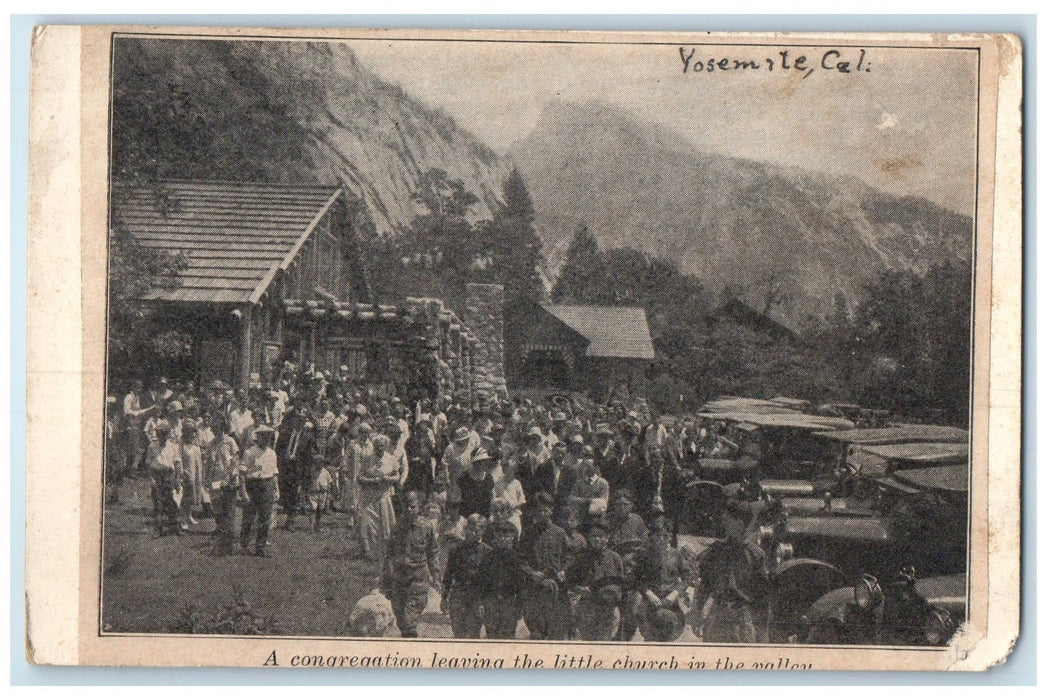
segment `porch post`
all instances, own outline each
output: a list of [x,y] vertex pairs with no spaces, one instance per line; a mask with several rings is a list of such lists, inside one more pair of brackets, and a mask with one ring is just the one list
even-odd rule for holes
[[246,391],[249,387],[251,367],[252,319],[254,311],[253,305],[248,305],[238,310],[240,315],[240,330],[239,349],[237,357],[236,378],[237,389]]

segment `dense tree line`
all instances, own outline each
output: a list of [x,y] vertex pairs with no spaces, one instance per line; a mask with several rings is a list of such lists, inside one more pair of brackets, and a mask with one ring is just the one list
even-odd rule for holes
[[681,273],[672,261],[655,259],[635,250],[602,250],[585,224],[576,231],[551,294],[556,303],[635,304],[646,309],[657,356],[650,371],[649,399],[661,410],[695,407],[708,398],[726,394],[766,397],[787,395],[819,402],[833,400],[859,403],[865,407],[888,409],[901,417],[966,425],[969,381],[970,311],[970,266],[958,262],[939,264],[922,273],[887,271],[867,287],[852,309],[841,292],[823,318],[810,318],[799,338],[786,339],[717,314],[718,303],[698,279]]
[[542,300],[546,294],[539,272],[542,262],[542,246],[534,227],[534,206],[522,176],[515,168],[505,180],[500,203],[491,219],[476,220],[474,209],[480,200],[459,179],[453,178],[441,169],[432,169],[421,176],[414,198],[421,210],[405,231],[380,236],[371,225],[360,227],[362,246],[374,290],[379,298],[394,301],[406,294],[441,298],[460,311],[465,299],[465,285],[469,283],[495,283],[504,285],[507,304],[521,299]]

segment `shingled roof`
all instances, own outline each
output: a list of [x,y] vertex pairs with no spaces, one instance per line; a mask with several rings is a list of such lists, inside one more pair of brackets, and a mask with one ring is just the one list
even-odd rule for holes
[[544,309],[589,341],[586,356],[597,357],[642,359],[653,360],[655,354],[644,309],[635,307],[578,306],[570,305],[542,305]]
[[178,286],[153,291],[151,299],[182,302],[253,303],[263,294],[279,269],[286,269],[318,223],[340,196],[341,189],[333,186],[256,184],[208,181],[166,181],[136,186],[114,185],[112,194],[113,220],[124,227],[144,247],[186,252],[189,267],[178,274]]

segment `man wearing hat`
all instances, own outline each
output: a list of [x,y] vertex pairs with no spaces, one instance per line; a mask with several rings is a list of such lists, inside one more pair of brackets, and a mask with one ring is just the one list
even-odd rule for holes
[[448,501],[457,502],[461,499],[458,490],[458,480],[461,475],[468,470],[471,463],[471,457],[474,451],[479,445],[471,441],[470,436],[471,432],[467,426],[462,425],[454,430],[451,442],[443,453],[441,460],[441,472],[448,480]]
[[633,512],[635,507],[635,494],[629,489],[620,489],[612,497],[607,523],[609,530],[610,546],[622,556],[626,583],[620,607],[621,617],[620,639],[628,642],[636,632],[640,600],[640,595],[637,589],[637,572],[638,556],[648,540],[649,534],[648,528],[640,516]]
[[274,432],[271,427],[263,425],[255,429],[253,437],[254,443],[244,453],[241,471],[245,489],[248,499],[243,508],[243,517],[240,534],[241,551],[246,554],[249,550],[253,531],[255,534],[255,555],[263,557],[271,557],[268,547],[268,538],[273,509],[280,496],[278,457],[272,446],[274,441]]
[[521,567],[527,578],[521,592],[523,615],[532,639],[544,639],[557,640],[567,639],[570,631],[566,623],[570,614],[565,585],[569,543],[567,533],[553,521],[554,499],[548,492],[540,492],[535,498],[533,505],[533,518],[520,543]]
[[731,498],[724,511],[721,525],[725,537],[711,545],[703,557],[701,585],[695,597],[702,612],[702,640],[709,642],[750,643],[766,641],[766,601],[769,590],[769,576],[765,553],[758,544],[752,531],[755,517],[749,504]]
[[248,497],[239,469],[239,447],[232,437],[227,417],[216,413],[211,416],[212,430],[215,436],[206,448],[205,459],[207,470],[207,483],[211,492],[216,528],[215,554],[232,554],[235,550],[235,534],[236,506],[238,495],[245,501]]
[[487,552],[480,566],[479,579],[481,583],[479,614],[483,620],[488,639],[514,639],[520,615],[520,597],[524,576],[517,544],[518,533],[516,527],[509,521],[498,521],[490,525],[492,549]]
[[552,413],[551,417],[552,427],[549,434],[546,439],[548,448],[552,449],[555,439],[565,443],[568,441],[568,424],[569,420],[567,414],[561,410],[557,410]]
[[526,497],[529,502],[540,492],[549,489],[541,483],[541,475],[547,463],[551,460],[551,455],[545,446],[544,435],[538,426],[531,426],[527,431],[524,441],[524,449],[519,455],[519,463],[517,476],[523,488]]
[[299,411],[287,411],[284,421],[285,425],[276,441],[275,450],[280,459],[281,468],[280,472],[282,504],[286,518],[284,526],[285,530],[294,531],[299,510],[306,512],[305,504],[314,472],[322,461],[322,457],[312,423]]
[[494,485],[494,481],[491,473],[496,465],[496,459],[483,448],[479,448],[470,456],[468,469],[457,479],[457,491],[459,495],[458,506],[458,512],[460,516],[467,517],[473,514],[479,514],[486,518],[490,518]]
[[579,638],[588,641],[609,641],[613,636],[619,620],[618,607],[621,601],[624,582],[624,572],[621,558],[608,547],[608,526],[604,520],[596,519],[590,523],[588,533],[588,547],[579,556],[566,575],[567,583],[572,590],[575,602],[573,615]]

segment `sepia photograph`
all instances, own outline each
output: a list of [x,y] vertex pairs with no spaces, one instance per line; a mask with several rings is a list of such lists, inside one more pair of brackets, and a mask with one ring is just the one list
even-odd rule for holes
[[501,668],[490,642],[513,642],[504,667],[587,668],[815,668],[820,653],[872,650],[953,653],[985,591],[985,454],[976,436],[980,314],[977,290],[992,230],[978,225],[985,194],[985,59],[978,43],[838,36],[719,37],[568,33],[292,33],[127,31],[107,33],[96,48],[106,62],[105,203],[103,356],[104,391],[83,404],[104,417],[95,466],[82,465],[99,517],[83,519],[97,596],[89,637],[139,644],[200,639],[345,640],[338,653],[291,653],[270,644],[245,663],[272,666]]

